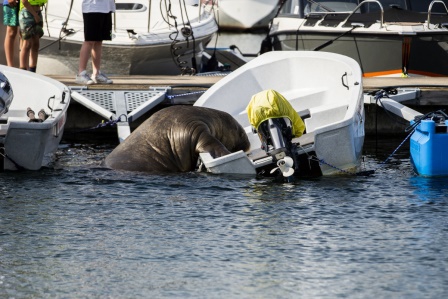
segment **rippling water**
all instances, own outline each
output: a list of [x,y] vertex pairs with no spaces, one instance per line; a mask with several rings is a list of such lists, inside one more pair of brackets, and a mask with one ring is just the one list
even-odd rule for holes
[[[0,172],[0,298],[445,298],[448,294],[448,205],[448,178],[429,179],[416,176],[412,171],[406,150],[394,157],[369,177],[331,177],[281,184],[265,179],[192,173],[168,175],[153,175],[105,170],[97,166],[113,147],[92,145],[66,145],[60,149],[55,167],[37,172]],[[378,152],[367,142],[364,164],[365,169],[377,169],[397,143],[387,141],[380,144],[382,151]]]

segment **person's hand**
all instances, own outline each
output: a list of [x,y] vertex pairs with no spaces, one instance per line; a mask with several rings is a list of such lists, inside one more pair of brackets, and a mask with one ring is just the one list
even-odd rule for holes
[[34,17],[36,24],[40,24],[38,23],[42,22],[42,20],[40,16],[38,15],[40,14],[35,13]]
[[10,7],[14,7],[17,6],[19,1],[17,0],[8,0],[8,3]]

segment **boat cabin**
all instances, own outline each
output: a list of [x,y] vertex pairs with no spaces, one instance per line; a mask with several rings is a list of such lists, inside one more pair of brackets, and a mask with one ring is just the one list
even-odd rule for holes
[[366,13],[380,11],[382,6],[383,9],[396,8],[404,10],[422,13],[428,13],[429,9],[433,14],[446,14],[446,10],[445,7],[448,7],[448,0],[287,0],[281,11],[281,14],[295,14],[302,18],[313,13],[346,12],[352,12],[356,10],[357,13]]

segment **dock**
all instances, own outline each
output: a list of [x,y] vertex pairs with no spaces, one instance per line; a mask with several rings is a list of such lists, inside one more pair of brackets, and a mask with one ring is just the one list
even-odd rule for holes
[[[154,86],[158,87],[163,86],[183,86],[187,87],[202,86],[209,87],[223,78],[223,76],[210,74],[212,75],[194,76],[170,76],[166,75],[156,76],[134,75],[122,76],[109,76],[115,82],[109,85],[105,84],[93,85],[88,86],[89,89],[123,90],[127,89],[138,90],[148,89],[150,86]],[[68,86],[81,86],[75,83],[75,76],[57,75],[46,75],[63,83]]]
[[[73,91],[85,94],[88,98],[88,93],[99,94],[104,93],[117,95],[113,97],[123,96],[123,92],[130,94],[137,94],[139,98],[143,92],[145,97],[154,97],[158,100],[147,104],[145,109],[140,109],[131,123],[126,123],[125,135],[139,125],[153,113],[160,109],[173,104],[193,104],[202,93],[225,76],[225,74],[203,74],[194,76],[146,76],[142,75],[120,76],[109,76],[115,83],[108,85],[95,85],[83,86],[76,84],[74,76],[46,75],[65,84]],[[389,77],[376,77],[374,78],[363,78],[363,88],[365,93],[371,93],[386,88],[403,88],[416,89],[418,96],[406,102],[407,106],[422,113],[448,108],[448,77],[409,77],[405,78]],[[78,101],[72,100],[68,113],[64,136],[68,139],[87,139],[116,138],[117,134],[117,128],[108,127],[107,123],[114,115],[106,113],[101,114],[93,109],[88,109]],[[403,120],[399,121],[386,112],[374,105],[366,103],[366,135],[373,134],[391,135],[404,132],[407,125]],[[115,118],[119,117],[120,107],[116,107]],[[161,98],[158,92],[163,92],[167,95]],[[122,107],[120,111],[126,111],[126,107]]]
[[[199,85],[210,86],[224,77],[218,74],[212,74],[208,75],[186,76],[168,76],[164,75],[158,76],[134,75],[122,76],[110,76],[115,84],[107,85],[92,85],[88,88],[122,89],[125,88],[132,89],[147,88],[150,86],[173,86],[188,85],[192,86]],[[405,78],[391,77],[368,77],[363,79],[364,90],[368,91],[388,87],[419,87],[427,89],[444,89],[448,90],[448,77],[409,77]],[[46,75],[69,86],[74,86],[76,85],[74,76],[58,75]]]

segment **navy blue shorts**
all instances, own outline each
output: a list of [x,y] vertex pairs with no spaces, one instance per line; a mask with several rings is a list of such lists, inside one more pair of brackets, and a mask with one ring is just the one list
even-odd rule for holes
[[84,27],[84,37],[85,41],[95,41],[112,40],[112,13],[83,13]]

